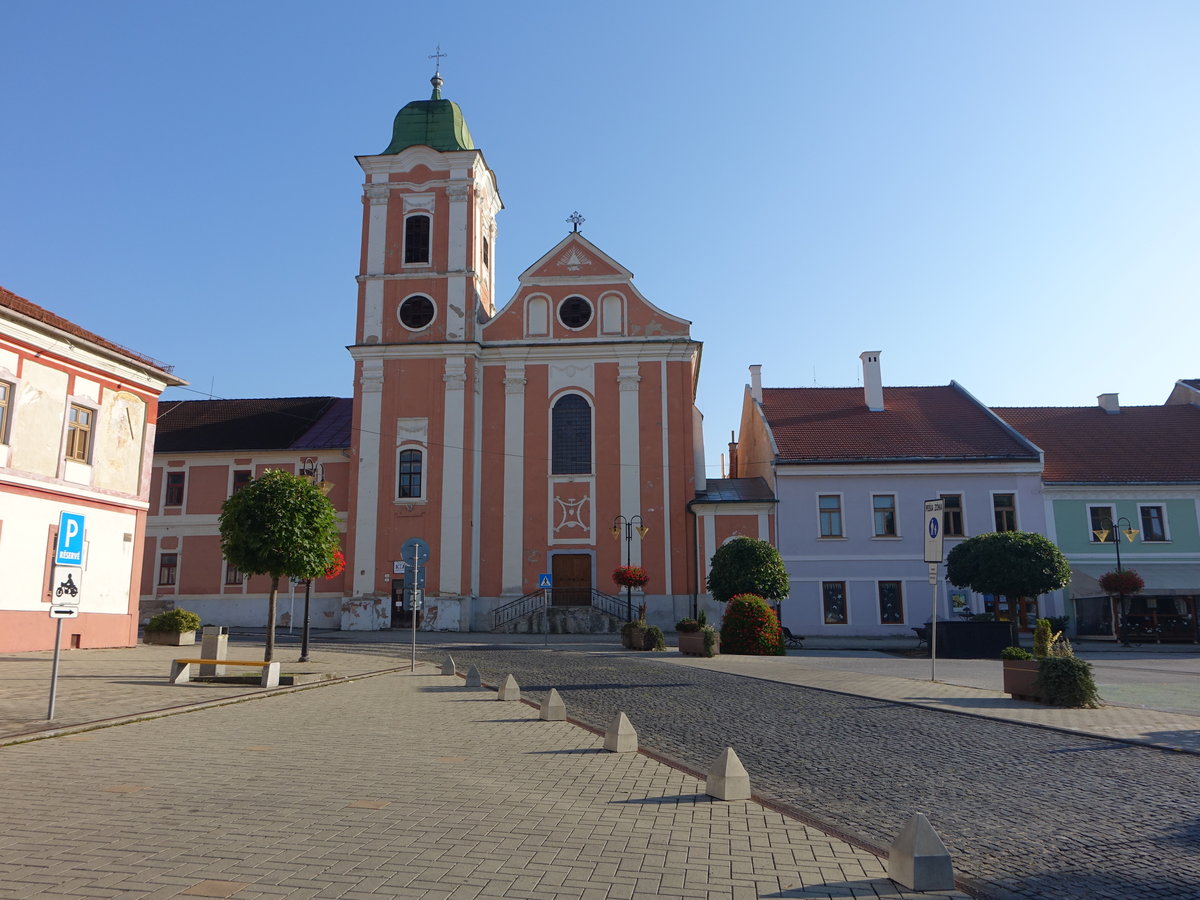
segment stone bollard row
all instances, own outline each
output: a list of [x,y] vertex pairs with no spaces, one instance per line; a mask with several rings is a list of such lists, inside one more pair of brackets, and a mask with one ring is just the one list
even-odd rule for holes
[[918,812],[908,822],[889,848],[887,871],[889,878],[908,889],[918,891],[938,891],[954,889],[954,876],[952,859],[945,845],[924,814]]
[[441,666],[441,674],[444,676],[451,676],[456,675],[457,671],[456,664],[452,656],[447,655]]
[[498,691],[497,700],[502,701],[520,701],[521,695],[519,686],[514,676],[510,673],[505,679]]

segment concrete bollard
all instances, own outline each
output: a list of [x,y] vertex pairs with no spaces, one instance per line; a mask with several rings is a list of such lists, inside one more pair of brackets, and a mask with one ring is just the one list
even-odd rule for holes
[[727,747],[718,757],[709,770],[706,782],[706,793],[714,798],[728,801],[747,800],[751,799],[751,793],[748,774],[732,747]]
[[557,690],[552,688],[547,696],[543,701],[540,708],[540,718],[545,721],[565,721],[566,717],[565,710],[565,704]]
[[451,676],[456,675],[456,664],[452,656],[447,655],[441,666],[441,674]]
[[923,813],[916,813],[908,822],[889,848],[887,867],[888,877],[902,886],[914,891],[938,891],[954,889],[954,875],[951,857],[944,844]]
[[504,701],[520,701],[521,695],[519,686],[514,676],[510,673],[506,677],[498,692],[497,700]]
[[628,752],[636,752],[638,748],[637,734],[629,719],[624,712],[619,712],[610,724],[605,734],[604,749],[613,752],[621,753]]
[[470,688],[480,688],[482,685],[480,674],[476,666],[472,665],[469,668],[465,678],[465,687]]

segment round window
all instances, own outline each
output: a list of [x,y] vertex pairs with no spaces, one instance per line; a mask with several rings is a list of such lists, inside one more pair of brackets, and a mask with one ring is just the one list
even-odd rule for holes
[[401,322],[405,327],[415,330],[426,328],[434,318],[435,310],[433,302],[428,297],[417,295],[405,299],[400,305],[398,314]]
[[589,323],[592,316],[592,307],[587,300],[579,296],[572,296],[563,301],[559,309],[559,318],[564,325],[573,329],[581,328]]

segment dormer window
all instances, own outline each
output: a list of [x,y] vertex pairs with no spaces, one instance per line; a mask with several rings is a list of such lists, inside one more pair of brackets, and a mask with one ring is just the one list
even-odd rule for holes
[[428,264],[430,260],[430,245],[431,221],[429,215],[420,214],[407,217],[405,221],[404,254],[404,264]]

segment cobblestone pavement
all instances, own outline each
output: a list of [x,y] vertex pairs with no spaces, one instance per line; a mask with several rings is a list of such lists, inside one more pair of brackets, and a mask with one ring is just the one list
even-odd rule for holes
[[[461,680],[426,670],[384,674],[121,725],[9,745],[0,754],[0,899],[231,897],[235,900],[430,898],[577,898],[806,898],[832,900],[930,897],[897,889],[876,856],[753,802],[713,802],[697,779],[639,753],[605,754],[600,737],[574,725],[539,721],[537,711],[522,703],[499,703],[492,692],[465,689]],[[963,898],[956,891],[932,896]]]
[[[556,686],[572,717],[602,728],[618,710],[629,714],[644,745],[700,770],[727,744],[734,747],[749,771],[754,790],[884,848],[915,810],[925,812],[954,855],[957,871],[973,888],[988,896],[1042,898],[1200,898],[1200,757],[1110,741],[698,669],[644,662],[634,655],[463,648],[453,650],[460,669],[473,664],[494,684],[511,671],[532,698]],[[425,658],[439,660],[446,650],[426,646]]]

